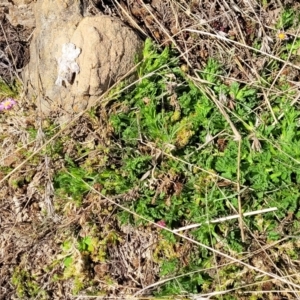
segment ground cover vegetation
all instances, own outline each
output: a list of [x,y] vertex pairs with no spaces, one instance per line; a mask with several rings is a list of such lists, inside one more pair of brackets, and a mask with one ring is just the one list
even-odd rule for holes
[[14,98],[18,103],[10,109],[3,109],[0,116],[1,163],[0,168],[1,192],[1,292],[5,299],[96,299],[113,297],[136,299],[297,299],[299,295],[299,200],[300,162],[299,63],[300,47],[299,32],[300,16],[298,3],[261,1],[243,2],[237,4],[173,1],[158,5],[154,0],[150,7],[141,1],[127,7],[116,1],[98,3],[98,8],[127,19],[128,24],[134,22],[146,36],[142,62],[137,63],[137,79],[133,82],[122,81],[113,86],[92,109],[74,117],[69,124],[60,126],[55,115],[37,121],[34,100],[23,97],[20,83],[0,81],[0,99]]

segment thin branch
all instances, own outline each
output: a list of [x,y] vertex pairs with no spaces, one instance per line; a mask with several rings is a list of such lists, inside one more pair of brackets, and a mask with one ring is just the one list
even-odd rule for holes
[[215,38],[246,48],[264,55],[269,57],[280,62],[290,66],[298,70],[300,70],[300,66],[298,66],[294,64],[284,60],[278,57],[261,50],[257,49],[239,42],[232,40],[220,35],[214,34],[207,32],[199,30],[188,28],[184,29],[181,30],[183,31],[197,33]]
[[241,145],[242,141],[240,139],[238,142],[238,148],[237,167],[237,183],[238,203],[239,221],[239,225],[241,233],[242,242],[244,243],[245,241],[244,227],[243,220],[243,216],[241,199],[240,186],[240,171],[241,153]]
[[[237,215],[233,215],[225,217],[220,218],[202,223],[192,224],[182,227],[173,230],[173,232],[179,232],[196,228],[200,227],[204,224],[208,224],[219,223],[231,220],[240,218],[240,214],[235,214]],[[243,213],[243,215],[244,217],[251,216],[259,214],[262,214],[270,212],[277,211],[277,209],[276,207],[272,207],[272,208],[263,209],[250,212]]]

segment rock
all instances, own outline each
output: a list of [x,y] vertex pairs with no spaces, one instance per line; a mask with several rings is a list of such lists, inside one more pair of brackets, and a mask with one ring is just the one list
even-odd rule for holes
[[0,21],[2,21],[5,16],[5,13],[6,15],[9,11],[9,7],[13,5],[9,2],[4,0],[4,1],[0,3]]
[[60,90],[58,86],[54,86],[57,76],[57,60],[61,55],[62,45],[69,42],[77,26],[83,18],[80,10],[79,1],[65,0],[67,1],[59,0],[54,1],[48,0],[38,0],[35,5],[35,12],[36,26],[30,46],[30,60],[22,73],[24,88],[28,97],[32,98],[36,98],[37,104],[41,112],[47,114],[51,111],[53,105],[58,101]]
[[30,4],[24,4],[17,6],[12,4],[9,8],[9,13],[6,15],[8,20],[9,20],[12,25],[15,26],[21,25],[27,28],[33,29],[35,26],[35,19],[33,11],[34,7],[34,3]]
[[135,65],[135,57],[142,49],[142,42],[135,33],[118,20],[110,17],[101,15],[94,17],[87,17],[82,20],[71,39],[71,42],[81,49],[81,53],[77,60],[80,70],[71,88],[71,93],[77,104],[80,104],[81,99],[85,99],[88,95],[90,104],[96,99],[120,78],[126,74]]
[[11,25],[16,27],[16,26],[20,25],[25,27],[28,29],[33,29],[35,26],[35,19],[33,11],[34,10],[34,6],[35,4],[33,0],[25,0],[5,1],[5,0],[0,3],[0,16],[4,14],[11,24]]
[[13,4],[17,6],[24,5],[26,5],[34,2],[34,0],[12,0]]
[[[23,73],[23,81],[28,95],[36,97],[38,106],[43,114],[47,115],[51,111],[62,108],[68,113],[79,112],[92,104],[95,99],[104,92],[114,83],[134,66],[135,58],[141,51],[143,43],[139,37],[130,29],[117,19],[102,15],[90,17],[84,17],[80,1],[72,0],[38,0],[35,7],[36,27],[30,49],[31,60]],[[58,73],[62,71],[58,64],[62,61],[63,45],[71,43],[81,51],[75,61],[79,68],[78,74],[72,73],[72,81],[68,79],[66,85],[62,80],[62,86],[56,84],[58,77]]]

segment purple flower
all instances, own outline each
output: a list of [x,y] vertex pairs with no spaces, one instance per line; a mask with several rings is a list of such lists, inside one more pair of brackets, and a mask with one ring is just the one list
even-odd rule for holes
[[8,98],[6,99],[0,103],[0,111],[7,110],[11,109],[16,103],[16,101],[15,100],[11,98]]

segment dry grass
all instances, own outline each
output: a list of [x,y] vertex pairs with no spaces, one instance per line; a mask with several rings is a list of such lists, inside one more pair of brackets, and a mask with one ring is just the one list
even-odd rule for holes
[[[161,225],[145,219],[149,225],[136,228],[119,225],[114,214],[116,208],[129,212],[137,218],[143,218],[130,210],[119,200],[134,201],[138,196],[138,189],[116,199],[101,194],[101,187],[88,184],[90,191],[83,205],[79,207],[62,201],[56,197],[53,185],[53,177],[64,165],[64,160],[51,157],[51,149],[62,136],[68,137],[61,146],[62,152],[71,157],[77,153],[76,146],[77,141],[83,144],[94,143],[107,147],[112,141],[111,129],[107,121],[109,111],[116,108],[105,105],[111,96],[108,91],[95,105],[104,108],[100,116],[90,117],[86,111],[74,117],[71,122],[60,129],[53,127],[51,138],[47,130],[50,123],[55,124],[55,117],[37,121],[35,107],[30,98],[20,97],[17,108],[0,116],[1,128],[0,169],[0,267],[0,299],[19,299],[16,286],[11,283],[16,269],[28,271],[36,277],[27,278],[24,274],[24,281],[35,283],[49,295],[38,293],[34,299],[90,299],[114,298],[145,299],[162,284],[188,274],[159,280],[159,265],[154,259],[161,237]],[[215,94],[213,90],[204,84],[199,75],[208,58],[212,57],[221,62],[226,69],[222,79],[228,82],[237,81],[250,86],[260,86],[264,82],[263,96],[264,102],[259,109],[268,111],[273,117],[275,125],[283,116],[276,119],[270,98],[282,92],[275,87],[280,75],[285,72],[291,90],[298,90],[299,67],[291,53],[286,61],[279,57],[282,41],[278,39],[278,30],[275,25],[283,8],[288,2],[272,1],[263,7],[255,1],[241,1],[233,6],[226,1],[151,1],[150,5],[140,1],[113,1],[95,3],[98,9],[121,18],[141,33],[152,38],[163,47],[172,44],[180,54],[181,64],[189,77],[215,104],[231,127],[232,132],[231,139],[243,144],[240,133],[231,120],[233,113]],[[244,300],[258,294],[255,299],[300,299],[299,261],[287,255],[289,248],[299,249],[300,245],[289,236],[270,244],[265,244],[257,232],[252,232],[246,227],[242,213],[243,203],[239,198],[239,224],[242,235],[252,236],[253,242],[246,254],[226,253],[219,247],[210,247],[193,239],[187,230],[184,234],[167,228],[163,229],[175,234],[182,242],[181,249],[182,259],[199,246],[208,250],[215,255],[215,265],[195,272],[210,272],[220,284],[224,278],[219,271],[224,266],[237,265],[245,285],[229,290],[226,284],[219,286],[220,291],[212,291],[193,296],[183,294],[175,299],[212,299],[232,294]],[[86,223],[95,223],[94,231],[104,239],[115,231],[119,242],[104,249],[110,257],[110,262],[93,265],[89,271],[91,276],[99,285],[105,296],[72,296],[72,280],[53,280],[54,275],[63,274],[63,263],[57,259],[61,254],[61,248],[67,237],[84,237],[88,229]],[[5,40],[11,56],[1,56],[6,65],[0,76],[9,77],[18,74],[19,54],[23,51],[15,45],[15,34],[6,31]],[[269,83],[260,75],[265,68],[269,68],[269,61],[282,62],[282,67]],[[77,259],[75,264],[78,272],[87,272],[85,257],[74,248],[68,249]],[[145,147],[175,160],[180,159],[146,142]],[[185,160],[186,164],[227,182],[228,180]],[[243,188],[238,177],[236,181],[229,183],[236,185],[238,196]],[[296,42],[298,30],[285,33]],[[258,37],[262,41],[259,49],[255,43]],[[290,104],[295,106],[300,93]],[[299,4],[293,3],[293,10],[299,9]],[[237,169],[240,173],[239,157],[237,157]],[[288,215],[283,222],[290,222]],[[105,277],[109,271],[111,278]]]

